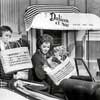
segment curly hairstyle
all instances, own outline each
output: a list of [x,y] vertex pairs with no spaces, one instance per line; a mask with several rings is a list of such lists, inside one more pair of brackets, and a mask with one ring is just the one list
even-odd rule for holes
[[10,31],[12,34],[12,29],[8,26],[1,26],[0,29],[0,38],[2,36],[3,32],[8,31]]
[[52,54],[53,56],[53,37],[47,34],[45,34],[41,36],[37,39],[37,50],[41,50],[40,47],[44,42],[49,42],[50,44],[50,49],[47,54],[47,58],[49,58]]
[[40,36],[37,41],[38,48],[39,47],[45,42],[50,42],[50,45],[52,48],[53,44],[53,37],[47,34],[43,34],[45,35]]

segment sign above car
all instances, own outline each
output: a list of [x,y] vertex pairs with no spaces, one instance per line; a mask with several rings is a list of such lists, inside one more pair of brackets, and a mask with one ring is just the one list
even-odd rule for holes
[[46,12],[42,12],[40,13],[34,17],[34,18],[31,25],[30,26],[27,30],[31,29],[29,28],[43,29],[47,29],[62,30],[100,30],[100,18],[97,16],[92,14],[78,13],[58,13],[50,12],[52,13]]

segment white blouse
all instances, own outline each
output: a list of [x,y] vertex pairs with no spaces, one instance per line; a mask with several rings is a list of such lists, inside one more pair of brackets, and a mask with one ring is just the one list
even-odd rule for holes
[[0,41],[0,48],[1,50],[5,50],[8,45],[10,48],[9,43],[7,44],[5,44],[1,39]]

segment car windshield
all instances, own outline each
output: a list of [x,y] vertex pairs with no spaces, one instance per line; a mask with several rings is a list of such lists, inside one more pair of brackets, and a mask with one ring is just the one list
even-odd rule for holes
[[75,58],[76,72],[71,78],[76,79],[88,81],[94,81],[94,78],[90,72],[89,69],[83,59],[79,58]]
[[77,69],[79,76],[89,76],[89,74],[83,62],[81,61],[83,60],[77,60],[77,65],[78,71]]

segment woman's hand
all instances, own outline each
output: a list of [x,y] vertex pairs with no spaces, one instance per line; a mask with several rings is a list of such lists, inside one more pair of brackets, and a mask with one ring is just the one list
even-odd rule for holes
[[45,69],[48,68],[48,65],[46,64],[45,63],[42,67],[45,72]]

